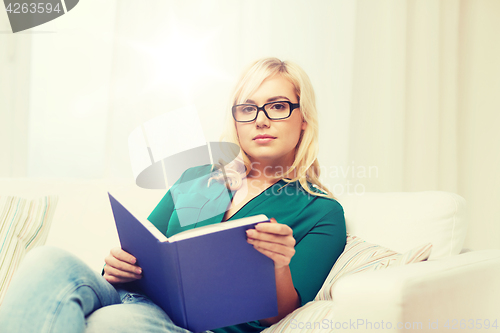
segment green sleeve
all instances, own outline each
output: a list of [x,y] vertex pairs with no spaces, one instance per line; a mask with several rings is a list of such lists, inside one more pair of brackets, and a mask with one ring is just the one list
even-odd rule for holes
[[166,234],[169,221],[172,214],[174,210],[174,202],[172,198],[171,192],[171,188],[165,195],[148,217],[148,220],[153,223],[154,226],[164,234]]
[[212,170],[210,165],[205,165],[199,167],[191,168],[185,171],[177,181],[172,186],[148,217],[148,220],[154,224],[163,234],[167,233],[168,226],[171,216],[174,211],[174,201],[172,195],[177,189],[182,192],[190,189],[191,181],[195,180],[210,173]]
[[159,230],[165,235],[167,232],[168,225],[171,216],[174,211],[174,201],[172,197],[172,194],[176,187],[184,182],[186,177],[185,177],[189,170],[186,170],[179,178],[170,188],[161,200],[150,214],[147,219]]
[[295,246],[296,253],[292,258],[290,265],[294,286],[298,293],[301,301],[301,306],[312,300],[313,300],[329,273],[333,265],[344,249],[346,240],[346,231],[344,213],[339,204],[336,209],[332,210],[317,222],[314,228],[303,238]]

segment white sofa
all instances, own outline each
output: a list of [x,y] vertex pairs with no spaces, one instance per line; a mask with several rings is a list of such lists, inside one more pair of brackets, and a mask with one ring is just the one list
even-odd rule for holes
[[[500,250],[474,251],[460,254],[466,233],[465,202],[460,196],[444,192],[418,192],[414,193],[368,193],[338,198],[345,210],[348,232],[362,238],[368,242],[380,245],[401,253],[409,250],[416,246],[431,242],[433,247],[429,260],[404,266],[347,275],[339,279],[329,291],[330,300],[316,300],[297,310],[279,323],[265,331],[272,332],[329,331],[364,332],[388,329],[394,332],[421,331],[444,332],[454,328],[464,332],[475,332],[485,328],[487,324],[500,326]],[[127,205],[133,213],[146,217],[164,195],[164,190],[148,190],[139,188],[129,181],[52,179],[40,180],[18,179],[0,179],[0,195],[11,195],[32,198],[53,194],[60,196],[58,202],[46,244],[63,248],[79,256],[94,270],[100,271],[103,265],[103,259],[112,247],[119,245],[107,194],[108,190]]]

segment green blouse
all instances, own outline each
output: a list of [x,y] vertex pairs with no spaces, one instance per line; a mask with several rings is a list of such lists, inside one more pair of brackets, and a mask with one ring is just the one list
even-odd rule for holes
[[[290,183],[280,180],[252,199],[231,217],[228,221],[258,214],[263,214],[291,227],[296,241],[295,254],[291,259],[290,266],[293,283],[303,305],[314,299],[334,263],[344,249],[346,238],[346,229],[343,209],[336,200],[312,195],[305,191],[298,182]],[[214,180],[209,183],[212,169],[210,165],[188,169],[163,198],[148,218],[158,229],[169,237],[179,232],[208,224],[220,223],[234,193],[226,189],[225,185]],[[266,328],[255,321],[213,330],[217,333],[237,333],[259,332]]]

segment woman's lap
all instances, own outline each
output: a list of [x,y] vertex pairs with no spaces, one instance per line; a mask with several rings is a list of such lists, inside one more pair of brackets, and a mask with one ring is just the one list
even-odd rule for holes
[[0,326],[11,332],[76,332],[80,333],[103,332],[189,332],[174,325],[162,309],[144,296],[121,288],[115,288],[78,258],[60,249],[48,247],[40,247],[29,252],[15,276],[0,308]]

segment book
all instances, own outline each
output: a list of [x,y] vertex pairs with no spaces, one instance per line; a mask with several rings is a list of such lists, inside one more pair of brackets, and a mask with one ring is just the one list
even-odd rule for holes
[[255,249],[247,241],[246,230],[252,228],[258,223],[270,221],[264,214],[221,223],[209,225],[185,231],[168,238],[149,221],[144,219],[138,219],[110,194],[108,193],[122,249],[136,257],[137,263],[142,269],[142,278],[133,282],[141,291],[164,310],[176,325],[194,332],[198,332],[276,316],[278,312],[274,264],[272,260]]

